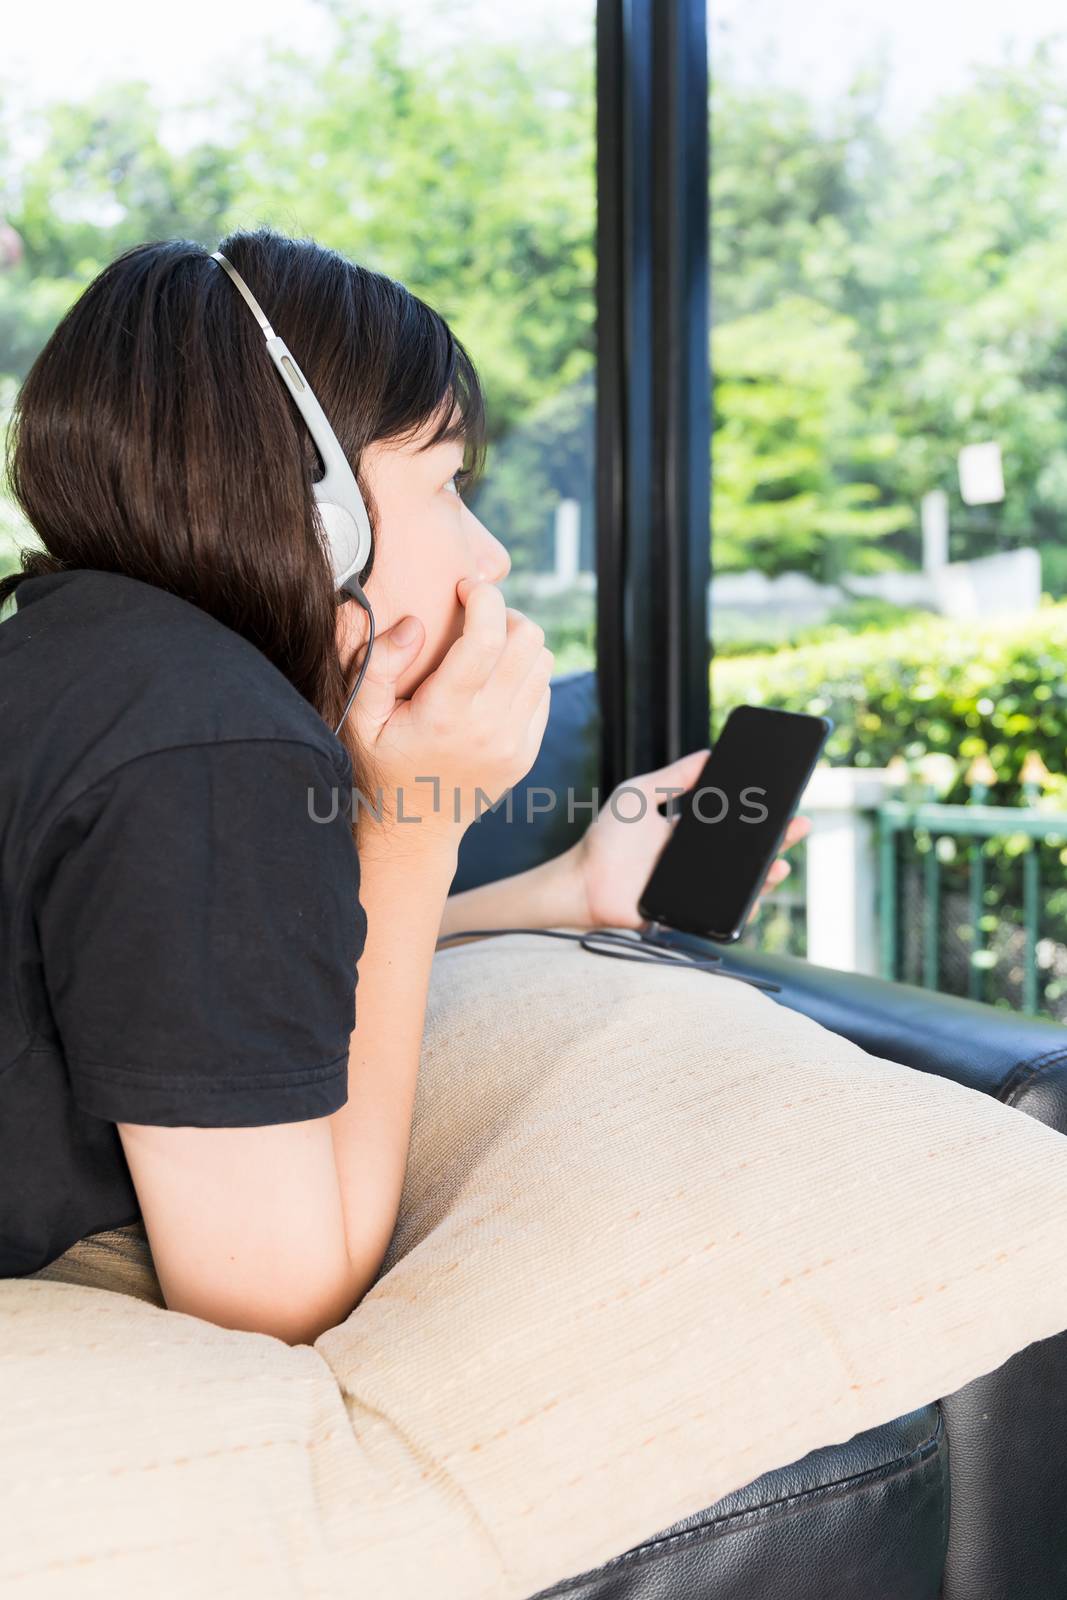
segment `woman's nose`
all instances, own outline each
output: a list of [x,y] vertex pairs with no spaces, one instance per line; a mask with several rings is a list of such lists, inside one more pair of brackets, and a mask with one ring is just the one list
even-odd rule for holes
[[510,555],[505,546],[482,526],[480,528],[482,538],[477,554],[477,565],[479,574],[484,581],[500,582],[509,574],[511,567]]

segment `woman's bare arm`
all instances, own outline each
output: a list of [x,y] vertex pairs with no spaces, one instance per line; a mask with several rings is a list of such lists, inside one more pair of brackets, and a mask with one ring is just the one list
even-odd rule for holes
[[456,868],[456,843],[426,831],[418,843],[394,835],[390,846],[361,854],[361,898],[369,922],[357,989],[357,1023],[349,1044],[349,1099],[337,1113],[299,1123],[233,1128],[167,1127],[119,1123],[118,1129],[139,1201],[158,1278],[168,1307],[235,1329],[267,1333],[292,1344],[310,1342],[348,1316],[375,1280],[395,1226],[405,1173],[430,971],[444,903]]
[[456,869],[457,845],[455,839],[396,839],[395,833],[419,834],[418,828],[394,830],[394,839],[376,853],[360,847],[360,899],[367,916],[367,937],[359,963],[355,1025],[350,1044],[348,1102],[330,1117],[349,1255],[355,1269],[359,1299],[374,1282],[394,1231],[406,1168],[431,966],[445,901]]
[[[446,901],[437,936],[442,937],[469,929],[520,927],[540,927],[588,928],[583,888],[572,848],[551,859],[525,871],[449,896]],[[457,938],[450,949],[461,942]]]
[[320,1117],[295,1123],[245,1127],[165,1126],[117,1123],[145,1226],[155,1269],[167,1307],[232,1329],[269,1334],[290,1344],[309,1343],[348,1315],[360,1293],[358,1275],[349,1257],[328,1118]]

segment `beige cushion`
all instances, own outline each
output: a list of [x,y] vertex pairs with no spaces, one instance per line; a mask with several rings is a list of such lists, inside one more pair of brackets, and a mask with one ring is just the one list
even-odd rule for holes
[[128,1233],[133,1272],[108,1289],[46,1275],[0,1282],[0,1441],[8,1533],[0,1544],[0,1584],[7,1600],[65,1595],[388,1596],[392,1600],[508,1600],[592,1567],[764,1473],[954,1391],[1028,1344],[1066,1329],[1067,1139],[1021,1112],[949,1081],[873,1057],[763,993],[724,978],[603,958],[564,941],[515,935],[443,950],[435,955],[408,1171],[398,1225],[380,1279],[347,1321],[307,1347],[223,1328],[153,1305],[151,1279],[137,1276],[137,1230]]

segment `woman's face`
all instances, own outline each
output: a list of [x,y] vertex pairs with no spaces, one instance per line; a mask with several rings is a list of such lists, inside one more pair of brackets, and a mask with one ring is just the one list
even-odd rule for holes
[[[429,423],[417,439],[403,446],[377,442],[362,452],[361,469],[376,503],[378,520],[373,569],[363,589],[374,613],[376,636],[410,613],[419,618],[425,631],[424,643],[397,685],[397,697],[406,698],[438,667],[449,648],[462,635],[465,612],[455,592],[459,580],[470,575],[497,583],[507,577],[511,564],[508,552],[461,500],[450,482],[463,463],[463,442],[447,442],[419,451],[418,446],[434,429]],[[352,600],[339,609],[338,644],[345,663],[370,633],[362,607]]]

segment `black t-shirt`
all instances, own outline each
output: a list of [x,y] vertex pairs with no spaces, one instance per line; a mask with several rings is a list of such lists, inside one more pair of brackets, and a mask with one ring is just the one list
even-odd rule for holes
[[21,1276],[45,1265],[86,1234],[136,1221],[141,1214],[115,1122],[204,1127],[258,1126],[322,1117],[345,1105],[357,972],[367,928],[352,832],[352,768],[345,748],[306,700],[258,648],[197,606],[150,584],[118,574],[79,570],[21,581],[14,611],[0,626],[0,1276]]

